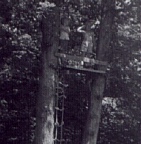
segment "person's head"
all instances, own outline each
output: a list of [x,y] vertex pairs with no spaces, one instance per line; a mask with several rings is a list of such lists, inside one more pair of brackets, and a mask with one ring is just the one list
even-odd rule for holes
[[62,18],[61,20],[61,24],[65,26],[69,26],[69,19],[67,18]]

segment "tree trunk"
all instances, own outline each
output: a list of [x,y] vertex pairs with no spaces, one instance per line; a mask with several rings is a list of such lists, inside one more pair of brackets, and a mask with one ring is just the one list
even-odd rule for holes
[[[97,74],[94,78],[92,83],[91,86],[91,94],[89,104],[89,111],[88,113],[86,125],[84,130],[82,144],[95,144],[97,143],[97,139],[99,127],[99,124],[101,115],[101,111],[103,94],[105,86],[105,76],[101,74]],[[103,0],[103,10],[104,8],[101,24],[100,34],[99,41],[99,46],[97,50],[97,58],[98,60],[107,61],[107,59],[108,59],[106,55],[109,48],[112,32],[113,17],[113,13],[114,5],[113,6],[114,1],[112,0]],[[99,66],[97,67],[99,70],[103,70],[105,68],[100,66]]]
[[57,49],[57,45],[54,43],[52,47],[51,39],[53,38],[53,28],[52,21],[49,22],[47,17],[44,17],[42,21],[42,41],[41,60],[41,64],[40,62],[41,67],[40,71],[40,75],[39,86],[40,84],[39,90],[39,94],[37,100],[37,107],[36,126],[35,135],[34,144],[52,144],[53,142],[54,134],[53,136],[54,130],[54,112],[55,86],[56,77],[55,74],[55,69],[54,69],[50,66],[56,66],[57,64],[55,56],[54,58],[54,53]]

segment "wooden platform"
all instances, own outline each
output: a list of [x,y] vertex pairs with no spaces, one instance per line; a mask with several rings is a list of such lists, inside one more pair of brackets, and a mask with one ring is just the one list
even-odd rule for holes
[[107,72],[98,70],[91,69],[89,68],[90,69],[86,68],[76,67],[67,65],[66,67],[65,65],[66,68],[73,69],[80,71],[92,72],[97,73],[105,74]]
[[100,70],[98,70],[94,69],[94,66],[97,65],[101,65],[105,66],[105,70],[106,70],[107,64],[107,62],[99,61],[91,58],[79,56],[77,56],[61,53],[55,53],[55,56],[59,58],[60,62],[59,63],[61,67],[63,67],[76,70],[80,71],[91,72],[97,73],[101,73],[103,74],[107,72]]

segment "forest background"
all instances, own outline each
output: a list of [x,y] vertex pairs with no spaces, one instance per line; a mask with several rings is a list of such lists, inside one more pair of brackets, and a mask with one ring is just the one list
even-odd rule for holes
[[[97,25],[95,29],[95,33],[98,41],[99,22],[101,10],[97,0],[78,1],[74,0],[65,0],[45,2],[34,0],[29,1],[27,0],[22,1],[10,0],[7,0],[0,2],[0,51],[0,136],[0,144],[10,144],[14,143],[29,144],[33,142],[36,123],[36,112],[35,110],[36,100],[38,93],[40,66],[41,43],[42,35],[41,33],[42,27],[41,23],[44,10],[52,20],[57,6],[61,9],[61,14],[67,11],[71,19],[70,25],[72,30],[71,37],[71,48],[79,47],[81,43],[81,35],[76,32],[76,28],[88,19],[93,19],[97,21]],[[99,130],[98,141],[97,143],[110,144],[141,144],[141,128],[140,124],[141,120],[141,85],[140,81],[141,73],[141,59],[140,38],[141,34],[140,29],[140,0],[116,0],[116,12],[114,12],[114,23],[111,43],[108,55],[109,55],[109,64],[106,76],[106,84],[103,101],[101,121]],[[85,122],[85,116],[87,112],[88,91],[88,87],[85,82],[85,76],[78,73],[66,73],[65,76],[69,86],[66,90],[65,111],[65,115],[64,120],[65,124],[64,129],[64,136],[68,143],[79,143],[83,126]],[[55,25],[55,21],[49,21],[49,24]]]

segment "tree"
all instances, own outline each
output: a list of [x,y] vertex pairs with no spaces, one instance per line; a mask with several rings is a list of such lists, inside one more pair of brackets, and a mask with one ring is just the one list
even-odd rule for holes
[[[34,143],[45,143],[49,144],[52,143],[53,139],[53,122],[54,124],[53,117],[54,113],[53,109],[54,105],[54,101],[55,89],[54,85],[55,71],[51,68],[50,67],[50,63],[52,59],[52,52],[53,48],[49,49],[50,43],[50,38],[52,34],[50,31],[52,31],[52,26],[43,19],[43,42],[42,49],[43,47],[42,54],[42,65],[43,63],[40,89],[40,93],[38,98],[37,113],[37,128],[36,133],[38,133],[35,137],[37,138]],[[88,143],[92,144],[90,143],[96,144],[97,137],[99,125],[101,109],[102,98],[103,94],[105,81],[105,77],[102,75],[97,75],[93,80],[91,88],[91,97],[89,103],[89,110],[86,125],[83,136],[83,140],[82,142],[83,144]],[[113,17],[111,9],[112,10],[114,10],[114,5],[112,1],[110,2],[105,0],[104,2],[103,0],[103,11],[100,34],[99,45],[97,52],[97,56],[98,60],[102,60],[106,61],[108,59],[105,55],[107,51],[110,44],[111,34],[112,36],[111,28],[113,23],[112,21]],[[99,71],[100,70],[104,69],[102,67],[98,67]],[[47,28],[49,25],[49,32]]]
[[[0,105],[2,112],[0,118],[1,124],[0,128],[1,130],[1,134],[0,143],[8,143],[6,144],[15,143],[31,143],[32,139],[31,132],[31,128],[33,132],[34,125],[35,120],[32,121],[34,114],[33,112],[34,110],[35,99],[38,85],[38,58],[39,52],[38,47],[40,47],[37,42],[38,25],[36,13],[36,3],[33,1],[16,2],[13,0],[9,1],[5,0],[7,1],[0,2],[0,6],[1,8],[0,13],[0,17],[2,17],[2,27],[4,31],[3,35],[0,34],[2,37],[2,45],[0,45],[0,62],[1,60],[0,69],[0,92],[1,90],[0,99]],[[24,125],[22,132],[21,129],[21,125]],[[5,102],[6,104],[5,106],[1,103]],[[30,124],[33,123],[32,127]],[[28,11],[25,10],[28,9]]]
[[[55,3],[56,7],[55,8],[52,3],[44,2],[37,3],[34,1],[24,1],[6,0],[0,3],[1,7],[0,14],[2,21],[0,37],[2,41],[0,45],[0,118],[0,135],[1,133],[0,143],[4,143],[9,144],[13,143],[30,144],[33,139],[34,130],[36,122],[34,109],[35,107],[35,99],[38,91],[37,87],[39,82],[38,77],[41,73],[41,82],[40,93],[47,93],[49,92],[45,89],[50,87],[48,84],[42,92],[42,89],[46,82],[42,77],[50,78],[51,74],[46,73],[48,70],[52,72],[52,76],[56,75],[55,71],[48,66],[50,65],[54,68],[56,67],[47,60],[56,61],[50,54],[57,48],[58,38],[58,27],[55,22],[59,21],[59,13],[62,16],[65,12],[68,13],[71,18],[71,26],[72,34],[71,41],[72,47],[77,46],[79,47],[81,43],[81,36],[77,33],[75,33],[76,28],[89,19],[92,19],[100,21],[101,19],[107,11],[107,10],[103,4],[95,2],[98,0],[80,0],[82,1],[70,0],[66,1],[62,0],[58,1],[52,0],[49,1]],[[139,0],[129,1],[118,0],[116,2],[118,14],[113,18],[115,26],[112,29],[112,37],[110,47],[106,48],[107,52],[103,51],[97,52],[98,55],[104,57],[100,54],[106,53],[103,60],[105,61],[106,57],[110,58],[109,62],[110,70],[107,71],[106,78],[106,88],[104,91],[104,95],[108,99],[114,101],[114,107],[109,104],[103,105],[99,136],[97,143],[111,143],[118,144],[139,143],[140,132],[140,121],[141,117],[140,110],[140,92],[141,88],[140,81],[141,72],[140,57],[140,23],[139,19],[140,13],[136,8],[139,7]],[[64,139],[71,143],[81,143],[82,135],[82,128],[86,130],[84,126],[86,115],[88,112],[88,104],[90,94],[86,79],[87,78],[85,74],[76,73],[76,71],[70,71],[70,73],[65,73],[65,77],[69,85],[66,92],[67,99],[65,101],[64,132]],[[96,27],[95,31],[98,47],[101,45],[100,30],[105,22],[101,22]],[[91,83],[91,95],[96,89],[94,85],[101,75],[90,75],[89,78],[93,78],[93,83]],[[40,26],[38,20],[39,10],[46,9],[48,12],[43,14],[42,24]],[[43,35],[43,39],[42,50],[41,48],[39,40],[41,36],[39,27],[42,27]],[[49,126],[43,133],[37,132],[35,136],[44,136],[46,132],[49,132]],[[37,129],[49,122],[48,119],[43,123],[37,118],[39,127]],[[44,72],[42,73],[39,72],[44,68],[38,67],[45,63]],[[40,49],[42,52],[41,61],[39,61]],[[39,93],[39,103],[43,100]],[[48,105],[49,94],[47,95],[46,100]],[[40,108],[46,108],[45,102],[42,106]],[[101,47],[105,49],[104,41]],[[54,87],[51,91],[54,96]],[[96,99],[100,103],[97,98],[92,96],[92,99]],[[45,20],[47,19],[52,19],[51,22]],[[48,118],[52,118],[53,112]],[[42,5],[41,9],[36,7]],[[56,8],[60,11],[56,13]],[[115,11],[111,10],[115,16]],[[43,109],[42,114],[46,114]],[[101,78],[104,82],[105,77]],[[52,140],[53,133],[50,136]],[[42,140],[46,141],[46,137]],[[105,44],[109,43],[107,40]],[[50,108],[54,107],[52,104]],[[39,119],[41,114],[39,113]],[[98,67],[100,69],[104,68]]]
[[[99,127],[100,118],[101,114],[101,108],[103,95],[105,84],[105,78],[103,75],[97,74],[97,75],[93,80],[92,84],[91,85],[91,97],[89,103],[89,111],[88,113],[86,125],[83,136],[83,144],[89,143],[90,144],[96,144],[97,140],[98,131]],[[102,61],[107,61],[108,59],[109,58],[105,55],[108,51],[110,46],[110,42],[112,33],[111,29],[113,25],[113,16],[114,18],[113,12],[115,8],[114,7],[114,2],[112,1],[108,1],[104,0],[103,3],[103,12],[101,24],[100,31],[99,44],[97,50],[97,59]],[[100,70],[103,68],[99,67],[97,68]]]
[[[47,12],[49,11],[45,9],[45,10],[43,13],[42,22],[41,20],[42,39],[41,58],[41,70],[40,77],[39,90],[39,94],[37,100],[37,106],[36,110],[37,110],[36,130],[34,143],[37,144],[52,144],[54,140],[54,114],[55,102],[56,82],[56,76],[57,78],[56,72],[54,68],[55,68],[57,64],[56,62],[57,62],[55,57],[54,54],[57,48],[57,45],[55,41],[55,34],[53,23],[54,21],[57,22],[56,17],[59,15],[56,13],[54,13],[54,8],[53,10],[50,8],[50,13]],[[46,7],[44,8],[50,7],[51,7],[51,4],[48,2],[46,2],[41,5]],[[48,21],[48,19],[52,19],[52,21]],[[54,41],[51,40],[53,39]]]

